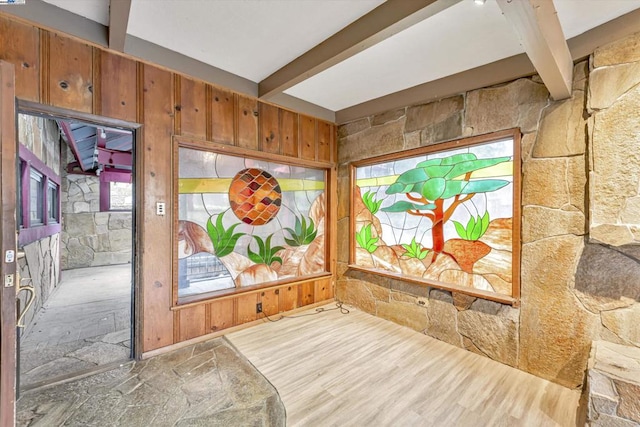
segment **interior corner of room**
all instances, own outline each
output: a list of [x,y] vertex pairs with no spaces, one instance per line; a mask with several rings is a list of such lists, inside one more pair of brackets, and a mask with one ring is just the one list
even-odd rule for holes
[[0,115],[2,224],[0,425],[14,425],[211,423],[287,425],[630,425],[639,424],[638,406],[640,343],[640,119],[640,0],[423,0],[193,2],[134,0],[28,0],[0,6]]

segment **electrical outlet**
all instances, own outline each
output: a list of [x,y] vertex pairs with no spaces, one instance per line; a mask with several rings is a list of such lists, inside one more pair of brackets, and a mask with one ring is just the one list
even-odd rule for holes
[[262,304],[260,301],[258,304],[257,302],[256,309],[256,313],[261,313],[262,311]]

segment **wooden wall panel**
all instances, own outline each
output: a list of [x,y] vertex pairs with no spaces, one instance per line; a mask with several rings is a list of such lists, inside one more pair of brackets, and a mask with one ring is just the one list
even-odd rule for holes
[[298,285],[298,305],[299,307],[315,303],[315,284],[314,280],[309,282],[306,282]]
[[95,79],[94,96],[99,97],[100,101],[96,113],[105,116],[133,122],[137,122],[137,62],[131,59],[105,51],[100,52],[99,70],[94,70],[94,76],[100,77]]
[[300,115],[299,117],[300,135],[299,142],[301,149],[300,154],[303,159],[316,160],[316,120],[311,117]]
[[279,313],[279,296],[280,290],[269,289],[260,293],[260,302],[262,302],[262,310],[266,315],[271,316]]
[[327,162],[331,162],[332,140],[332,135],[333,127],[330,123],[318,121],[317,142],[317,146],[318,160]]
[[186,136],[202,139],[206,139],[207,116],[206,101],[206,92],[204,83],[183,77],[176,77],[179,82],[179,100],[176,100],[176,111],[177,133]]
[[178,328],[176,340],[178,342],[183,341],[201,336],[207,334],[205,318],[207,306],[203,305],[198,305],[187,308],[181,309],[176,312]]
[[211,121],[211,126],[210,137],[212,141],[230,144],[234,144],[234,128],[235,98],[232,92],[216,88],[210,87]]
[[280,122],[279,113],[280,109],[269,104],[259,103],[259,113],[260,131],[259,135],[260,141],[259,150],[265,152],[279,154],[280,152]]
[[314,290],[314,298],[315,302],[325,301],[333,298],[333,292],[331,283],[331,278],[324,279],[315,281]]
[[256,306],[259,301],[259,293],[253,293],[241,295],[236,298],[237,305],[236,310],[237,316],[236,320],[236,324],[241,324],[256,320],[257,319]]
[[92,80],[93,50],[89,45],[64,37],[49,33],[48,37],[41,38],[48,41],[48,69],[44,70],[46,87],[42,89],[47,91],[46,98],[51,105],[67,108],[78,111],[91,113],[93,108],[93,87]]
[[237,95],[237,106],[238,110],[237,115],[237,145],[241,147],[249,149],[258,150],[258,110],[257,100],[243,96]]
[[279,308],[280,312],[293,310],[298,307],[298,286],[289,286],[287,287],[280,288],[279,297]]
[[140,213],[144,227],[140,244],[142,259],[142,302],[144,306],[143,321],[143,351],[150,351],[173,343],[173,317],[170,308],[172,304],[172,247],[173,241],[171,233],[172,225],[172,212],[169,208],[165,216],[155,216],[156,202],[164,202],[171,206],[172,181],[171,177],[172,157],[171,135],[173,130],[172,73],[144,64],[143,69],[143,123],[150,124],[143,129],[142,182],[142,195],[143,205]]
[[235,303],[234,299],[225,299],[221,300],[215,300],[208,304],[209,314],[208,332],[215,332],[234,326],[235,308]]
[[39,30],[32,26],[13,21],[5,17],[0,17],[0,59],[13,63],[15,66],[15,83],[16,97],[27,100],[34,101],[39,101],[40,91],[40,71],[39,48]]
[[[187,339],[255,320],[257,301],[263,302],[263,311],[269,315],[290,310],[332,297],[333,292],[328,279],[258,291],[221,300],[210,300],[172,311],[173,297],[172,249],[173,241],[173,210],[169,208],[164,216],[155,215],[157,201],[172,206],[172,135],[177,130],[189,137],[237,145],[244,148],[282,154],[294,158],[335,162],[336,139],[334,125],[263,103],[258,111],[258,100],[199,82],[186,76],[175,76],[170,72],[109,51],[91,47],[81,42],[26,24],[16,22],[0,13],[0,57],[16,65],[17,97],[55,106],[143,124],[136,160],[141,191],[137,196],[139,234],[138,251],[139,302],[142,346],[137,351],[148,352]],[[179,113],[174,107],[180,104]]]
[[280,129],[281,151],[283,155],[297,158],[299,154],[298,143],[298,114],[285,110],[280,110]]

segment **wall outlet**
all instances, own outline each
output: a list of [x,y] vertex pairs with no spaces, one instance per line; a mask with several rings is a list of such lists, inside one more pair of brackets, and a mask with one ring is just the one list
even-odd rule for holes
[[256,313],[261,313],[262,311],[262,304],[260,301],[258,304],[257,302],[256,309]]

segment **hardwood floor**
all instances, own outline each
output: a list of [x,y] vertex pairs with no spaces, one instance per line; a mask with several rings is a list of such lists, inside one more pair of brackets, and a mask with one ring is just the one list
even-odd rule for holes
[[579,393],[400,326],[349,307],[350,314],[341,314],[339,310],[267,323],[227,335],[230,342],[255,365],[277,389],[286,408],[288,426],[555,426],[574,426]]

